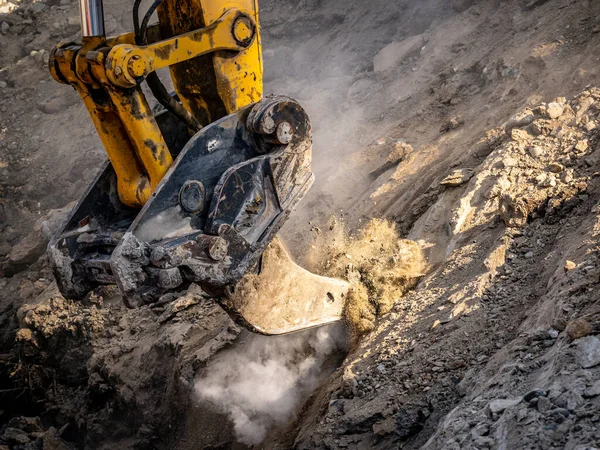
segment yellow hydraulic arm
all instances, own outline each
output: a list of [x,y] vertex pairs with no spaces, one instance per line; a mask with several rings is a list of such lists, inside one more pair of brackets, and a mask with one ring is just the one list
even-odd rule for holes
[[186,122],[191,132],[261,99],[262,95],[262,63],[256,0],[217,1],[205,0],[156,0],[151,7],[158,12],[159,26],[147,27],[147,18],[142,24],[142,30],[107,39],[104,32],[101,0],[80,0],[82,15],[82,43],[61,43],[52,51],[49,70],[57,81],[70,84],[79,92],[90,114],[118,178],[117,187],[120,201],[128,206],[138,208],[144,205],[172,163],[172,157],[140,85],[145,80],[157,82],[156,70],[169,67],[178,99],[165,100]]

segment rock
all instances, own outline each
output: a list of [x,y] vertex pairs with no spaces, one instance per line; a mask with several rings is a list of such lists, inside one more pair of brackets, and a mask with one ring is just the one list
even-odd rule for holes
[[60,0],[60,1],[59,5],[62,6],[69,6],[71,4],[71,0]]
[[396,433],[400,439],[406,439],[419,433],[423,428],[424,424],[429,416],[430,412],[425,405],[413,404],[406,404],[401,407],[396,416]]
[[10,25],[6,22],[2,22],[0,25],[0,32],[5,35],[8,34],[10,27]]
[[524,127],[530,125],[536,119],[532,111],[527,109],[518,113],[512,117],[508,120],[505,129],[508,134],[512,129]]
[[372,428],[374,433],[379,436],[383,436],[395,433],[397,428],[396,421],[396,416],[391,416],[380,422],[375,423]]
[[4,432],[2,436],[2,440],[9,444],[18,445],[22,445],[26,444],[31,441],[26,432],[23,431],[16,428],[7,427]]
[[502,163],[504,167],[504,168],[508,168],[515,167],[518,165],[518,160],[515,158],[511,157],[507,157],[503,159]]
[[511,131],[511,139],[517,142],[522,142],[527,141],[531,139],[531,135],[525,130],[516,128],[512,130]]
[[584,403],[583,397],[574,391],[567,391],[562,394],[554,401],[555,405],[561,408],[567,409],[569,411],[574,411]]
[[56,428],[52,427],[44,434],[43,439],[43,450],[70,450],[68,445],[64,440],[60,438],[59,432]]
[[590,335],[593,331],[592,325],[584,319],[575,319],[568,322],[566,326],[565,330],[568,336],[572,340],[576,340]]
[[561,422],[568,417],[569,417],[570,413],[568,409],[562,408],[556,408],[547,412],[547,415],[553,417],[556,421]]
[[566,262],[565,260],[564,269],[565,271],[569,271],[573,270],[577,268],[577,264],[572,261],[568,260]]
[[598,396],[600,395],[600,379],[593,384],[593,385],[584,390],[583,397],[584,397],[588,398]]
[[556,102],[553,102],[548,104],[547,109],[547,115],[552,119],[556,119],[563,115],[564,109],[564,107],[560,104]]
[[420,35],[412,36],[402,41],[390,43],[381,49],[375,56],[373,60],[374,72],[380,72],[399,66],[402,62],[411,57],[419,54],[422,48],[427,42],[429,38],[427,35],[422,34]]
[[43,428],[39,417],[15,417],[10,419],[7,425],[10,427],[19,429],[27,433],[31,433],[42,432]]
[[589,147],[589,143],[587,139],[578,141],[574,148],[580,152],[586,152]]
[[440,131],[441,133],[445,133],[456,129],[460,127],[465,123],[461,116],[457,116],[453,117],[440,127]]
[[529,154],[534,158],[540,158],[543,154],[544,153],[541,147],[537,146],[533,146],[529,148]]
[[8,86],[6,82],[2,81],[0,81],[0,89],[3,89],[7,87]]
[[534,257],[534,253],[532,251],[528,251],[530,252],[525,253],[524,257],[527,259],[530,259]]
[[17,9],[18,5],[9,1],[5,2],[0,2],[0,14],[8,14]]
[[72,208],[72,203],[63,208],[50,211],[36,222],[32,231],[16,245],[12,248],[8,256],[8,260],[4,268],[6,274],[12,275],[21,271],[29,265],[34,263],[46,250],[49,240],[63,222]]
[[521,397],[513,399],[502,399],[494,400],[488,403],[487,408],[491,414],[497,414],[501,413],[508,408],[518,405],[522,401]]
[[535,389],[533,390],[528,392],[522,399],[526,402],[530,402],[532,399],[542,397],[546,397],[548,394],[548,392],[544,390],[540,389]]
[[379,373],[384,374],[386,373],[386,369],[384,365],[383,364],[379,364],[376,368]]
[[491,448],[495,445],[495,441],[488,437],[478,436],[474,438],[473,437],[472,441],[475,447],[480,449],[487,448]]
[[553,162],[548,165],[548,169],[550,172],[558,174],[559,173],[563,172],[564,168],[565,167],[561,164],[554,162]]
[[551,401],[545,396],[538,398],[537,407],[538,411],[542,413],[544,413],[552,409],[553,405]]
[[552,173],[546,173],[544,172],[542,173],[536,177],[536,181],[538,182],[538,186],[543,188],[550,187],[555,187],[556,185],[556,178],[554,174]]
[[195,295],[187,295],[169,304],[165,310],[158,319],[159,323],[164,323],[173,317],[179,312],[199,303],[199,298]]
[[462,169],[457,169],[452,172],[440,182],[441,185],[457,187],[466,183],[475,175],[475,170],[468,168]]
[[579,338],[576,349],[576,360],[579,365],[584,368],[591,368],[600,364],[600,339],[594,336],[587,336],[580,339]]
[[551,328],[547,331],[549,337],[552,339],[557,339],[559,335],[559,331],[555,329]]

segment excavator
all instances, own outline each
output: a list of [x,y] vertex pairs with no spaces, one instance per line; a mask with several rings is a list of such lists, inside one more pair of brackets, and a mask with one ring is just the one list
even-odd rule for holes
[[[285,96],[263,96],[263,67],[257,0],[154,0],[141,16],[142,0],[133,1],[133,32],[106,37],[103,0],[80,0],[81,42],[60,42],[51,53],[48,67],[55,81],[72,86],[80,95],[108,156],[107,162],[48,245],[48,254],[59,289],[66,298],[79,300],[101,285],[117,285],[127,306],[133,308],[178,296],[195,283],[239,324],[253,332],[269,335],[284,334],[340,320],[349,286],[345,281],[314,275],[294,263],[276,235],[313,182],[312,159],[312,130],[306,111],[294,100]],[[157,15],[158,23],[149,23]]]

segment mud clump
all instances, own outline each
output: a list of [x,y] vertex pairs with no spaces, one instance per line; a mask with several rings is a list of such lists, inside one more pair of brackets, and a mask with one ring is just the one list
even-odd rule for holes
[[378,318],[390,312],[394,306],[410,289],[414,288],[426,269],[426,263],[420,246],[415,242],[400,238],[393,222],[380,219],[372,219],[355,237],[345,233],[337,234],[335,255],[325,263],[328,275],[347,279],[353,285],[348,295],[344,309],[344,318],[352,336],[357,337],[374,330]]

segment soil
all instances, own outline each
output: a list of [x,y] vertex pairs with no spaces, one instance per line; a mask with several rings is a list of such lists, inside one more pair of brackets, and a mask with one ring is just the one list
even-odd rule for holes
[[[170,302],[128,310],[111,287],[96,291],[81,302],[67,301],[58,293],[44,255],[45,244],[106,158],[84,108],[73,89],[53,82],[46,68],[49,50],[61,39],[78,39],[78,5],[70,0],[0,1],[0,371],[0,449],[375,448],[477,449],[524,448],[584,450],[600,447],[600,303],[599,293],[600,165],[600,65],[600,4],[592,0],[453,0],[345,2],[341,0],[266,0],[260,3],[265,66],[265,91],[293,96],[307,109],[315,130],[314,169],[318,181],[280,234],[298,262],[317,273],[343,269],[351,261],[332,244],[340,227],[357,236],[374,217],[392,222],[399,237],[418,244],[427,262],[414,289],[399,288],[377,321],[369,325],[359,340],[347,341],[344,330],[329,327],[279,338],[258,337],[241,330],[197,288]],[[130,5],[114,0],[105,4],[109,33],[131,29]],[[359,261],[370,270],[393,270],[386,261]]]

